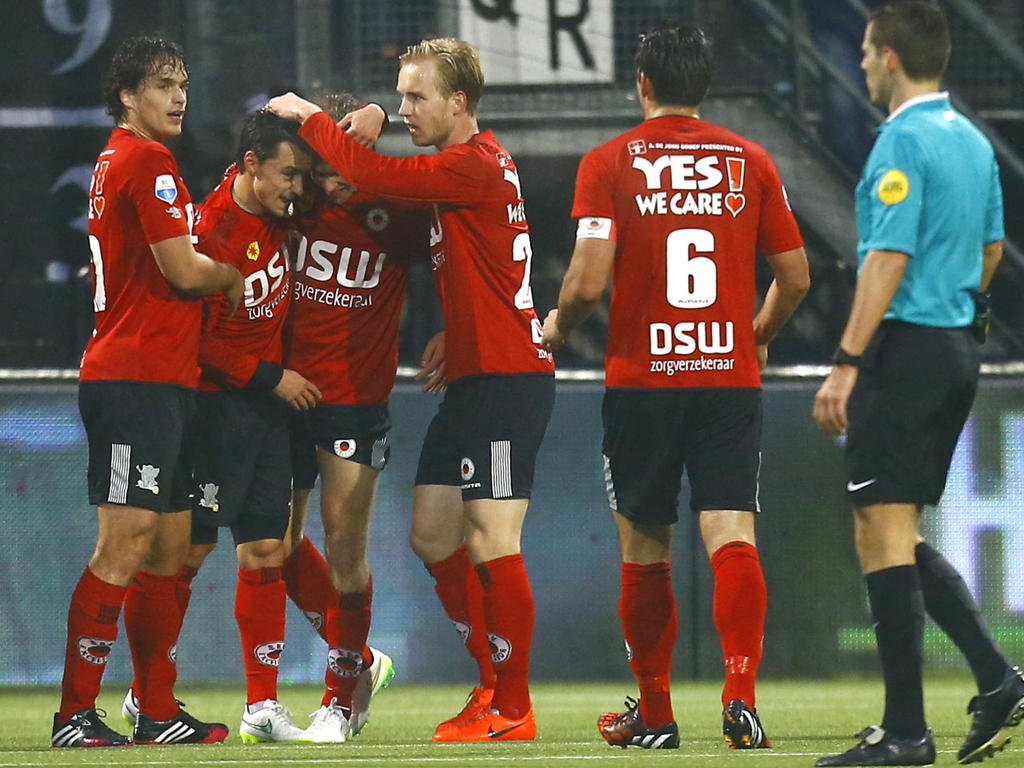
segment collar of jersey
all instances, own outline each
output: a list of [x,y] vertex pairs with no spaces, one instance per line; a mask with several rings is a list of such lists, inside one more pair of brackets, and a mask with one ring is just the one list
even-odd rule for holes
[[948,91],[944,91],[925,94],[911,98],[904,102],[886,118],[881,127],[893,122],[897,117],[916,107],[923,106],[934,108],[950,108],[950,104]]

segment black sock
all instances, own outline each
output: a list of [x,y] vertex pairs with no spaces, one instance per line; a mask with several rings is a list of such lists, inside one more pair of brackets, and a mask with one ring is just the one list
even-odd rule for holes
[[922,677],[923,631],[925,613],[921,585],[917,567],[913,565],[891,567],[867,574],[865,578],[885,685],[885,711],[882,727],[898,738],[913,739],[921,737],[926,729],[923,706]]
[[963,653],[976,679],[980,693],[984,693],[992,690],[1001,684],[1009,665],[993,639],[974,599],[958,571],[936,550],[923,541],[916,546],[915,555],[927,612]]

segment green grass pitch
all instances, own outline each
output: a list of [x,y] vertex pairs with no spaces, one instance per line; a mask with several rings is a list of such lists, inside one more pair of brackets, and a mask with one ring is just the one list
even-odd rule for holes
[[[783,768],[813,765],[814,757],[852,747],[852,734],[881,718],[882,689],[878,680],[763,681],[759,687],[759,711],[775,749],[733,753],[722,743],[718,684],[680,681],[674,684],[674,702],[683,742],[677,752],[610,748],[599,737],[594,726],[599,713],[619,708],[630,688],[624,684],[542,683],[532,688],[540,733],[537,742],[484,744],[433,744],[429,738],[435,724],[459,710],[469,687],[402,685],[400,678],[374,700],[370,722],[359,737],[344,745],[242,745],[236,733],[242,705],[242,688],[181,687],[178,693],[197,717],[226,722],[233,731],[224,745],[210,745],[108,749],[53,749],[49,747],[50,720],[59,694],[52,688],[0,688],[0,768],[43,766],[162,766],[184,768],[195,766],[351,766],[362,768],[401,766],[501,766],[513,763],[528,766],[691,766]],[[955,752],[967,730],[966,703],[974,691],[967,677],[929,679],[926,683],[926,708],[939,750],[937,765],[955,765]],[[318,706],[320,691],[311,687],[284,688],[280,698],[293,711],[296,724],[306,725],[306,714]],[[119,710],[122,691],[111,684],[98,703],[109,712],[108,723],[123,730]],[[993,768],[1024,766],[1024,749],[1011,745],[993,762]]]

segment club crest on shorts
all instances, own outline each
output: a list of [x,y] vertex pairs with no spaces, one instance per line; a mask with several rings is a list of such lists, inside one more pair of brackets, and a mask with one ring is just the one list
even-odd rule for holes
[[475,466],[472,460],[467,457],[461,458],[460,467],[460,472],[462,480],[465,481],[472,479],[475,473]]
[[324,616],[323,612],[310,610],[311,611],[303,611],[303,614],[307,620],[318,633],[324,624]]
[[178,193],[177,186],[172,175],[168,174],[161,174],[155,177],[154,188],[154,193],[157,198],[169,204],[173,204],[177,197]]
[[334,453],[341,458],[349,458],[353,456],[357,449],[357,445],[355,439],[343,439],[334,441]]
[[457,620],[452,620],[453,626],[463,644],[466,644],[472,633],[472,628],[468,623]]
[[78,637],[78,649],[81,657],[86,661],[92,664],[103,665],[107,663],[114,641],[90,637]]
[[214,512],[219,511],[219,503],[217,498],[217,494],[219,490],[219,486],[212,483],[206,483],[199,486],[202,497],[199,502],[199,505]]
[[365,219],[367,227],[375,232],[380,232],[387,228],[390,220],[390,215],[386,209],[379,207],[375,207],[367,212]]
[[160,489],[157,482],[157,478],[161,469],[148,464],[141,465],[143,466],[136,465],[136,469],[140,475],[140,479],[136,482],[136,486],[141,489],[150,491],[154,494],[159,494]]
[[338,647],[331,647],[328,653],[328,664],[331,670],[340,677],[353,678],[358,676],[362,669],[362,652]]
[[267,666],[278,667],[285,644],[283,640],[259,645],[254,650],[254,654],[259,662]]
[[508,660],[512,654],[512,645],[507,639],[492,633],[488,633],[488,640],[491,653],[492,662],[496,664],[504,662]]

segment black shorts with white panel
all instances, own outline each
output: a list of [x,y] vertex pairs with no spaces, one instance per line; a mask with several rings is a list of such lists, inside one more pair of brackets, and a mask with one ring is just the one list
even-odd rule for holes
[[731,510],[759,512],[758,489],[762,411],[761,388],[731,388],[653,389],[607,388],[602,404],[603,446],[606,485],[610,507],[632,521],[642,524],[669,525],[678,521],[677,507],[682,475],[685,470],[690,486],[690,507],[695,513],[707,510]]
[[320,449],[337,457],[365,465],[377,470],[383,470],[390,456],[389,436],[391,425],[387,403],[370,405],[330,404],[318,406],[306,414],[312,440]]
[[291,461],[292,471],[292,490],[312,490],[315,486],[319,471],[316,452],[316,445],[310,434],[306,411],[298,411],[292,410],[289,415]]
[[979,377],[980,355],[978,344],[967,328],[936,328],[896,321],[884,321],[864,354],[857,382],[849,400],[846,452],[848,498],[856,506],[886,503],[937,505],[943,492],[955,448],[973,403]]
[[416,477],[416,485],[460,486],[464,501],[484,499],[528,499],[531,495],[536,458],[550,418],[554,400],[554,376],[548,373],[484,374],[460,378],[449,385],[438,411],[428,428],[421,452]]
[[197,395],[199,422],[194,450],[194,479],[192,540],[196,543],[215,543],[219,527],[231,527],[235,545],[265,539],[283,539],[289,520],[291,488],[291,461],[288,407],[271,393],[240,391],[202,392]]
[[148,509],[160,513],[181,511],[190,508],[191,466],[186,450],[189,432],[195,425],[195,390],[169,384],[125,381],[83,381],[79,387],[79,408],[89,445],[88,478],[89,502],[95,505],[117,504]]

